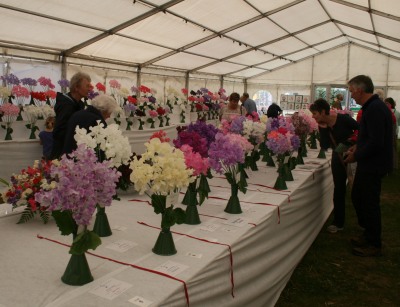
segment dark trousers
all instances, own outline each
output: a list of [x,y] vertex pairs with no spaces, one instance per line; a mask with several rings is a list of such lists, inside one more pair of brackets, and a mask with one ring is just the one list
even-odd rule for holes
[[345,203],[346,191],[347,171],[337,155],[337,154],[332,155],[331,167],[334,184],[334,193],[333,197],[334,209],[334,217],[333,224],[340,228],[344,226],[345,218]]
[[381,247],[381,214],[380,203],[381,183],[383,175],[363,172],[357,169],[354,180],[352,191],[352,201],[358,218],[358,222],[361,227],[365,229],[365,238],[370,244],[376,247]]

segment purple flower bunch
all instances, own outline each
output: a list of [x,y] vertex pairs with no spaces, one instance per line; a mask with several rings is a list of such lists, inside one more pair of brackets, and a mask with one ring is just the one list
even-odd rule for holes
[[300,140],[298,136],[289,131],[284,128],[280,128],[279,130],[273,130],[268,134],[268,138],[266,142],[267,147],[276,155],[283,155],[287,153],[293,152],[293,151],[298,149],[300,145]]
[[78,225],[88,225],[97,205],[104,206],[110,206],[116,191],[116,184],[121,174],[112,167],[109,161],[98,162],[97,157],[93,149],[87,147],[82,143],[77,149],[68,156],[63,155],[58,165],[51,166],[51,178],[59,178],[55,188],[48,190],[43,190],[35,194],[35,200],[43,206],[47,206],[49,211],[59,210],[63,211],[68,210],[72,210],[72,217]]
[[33,91],[33,89],[37,84],[37,80],[30,78],[24,78],[20,80],[23,85],[27,87],[32,91]]
[[188,145],[192,147],[192,151],[198,153],[204,158],[208,157],[208,151],[207,140],[198,133],[194,131],[182,130],[182,131],[178,133],[177,139],[173,140],[173,144],[174,144],[176,148],[180,148],[184,145]]
[[295,129],[291,121],[282,116],[277,117],[279,118],[268,118],[266,125],[266,131],[269,132],[276,130],[277,130],[280,128],[284,128],[292,133],[294,133]]
[[215,141],[210,145],[209,152],[209,162],[212,169],[221,174],[226,172],[232,173],[231,170],[233,168],[239,163],[244,163],[245,154],[243,149],[240,143],[232,137],[232,134],[217,133],[215,137]]
[[187,126],[187,131],[190,132],[196,132],[202,137],[206,139],[207,144],[207,148],[209,148],[211,143],[215,141],[215,138],[216,134],[220,131],[214,125],[210,124],[206,124],[206,122],[204,121],[197,121],[193,123],[192,123]]
[[13,74],[8,74],[10,75],[5,75],[1,77],[2,81],[5,81],[6,85],[9,86],[19,85],[20,83],[20,81],[18,77]]
[[91,89],[88,94],[88,99],[93,99],[100,94],[98,93],[100,92],[96,92],[92,89]]
[[59,87],[65,88],[69,88],[70,84],[69,80],[65,79],[62,79],[58,81],[58,84],[61,86]]
[[232,120],[230,124],[230,128],[229,131],[236,134],[243,134],[243,122],[246,121],[246,117],[244,116],[237,116]]

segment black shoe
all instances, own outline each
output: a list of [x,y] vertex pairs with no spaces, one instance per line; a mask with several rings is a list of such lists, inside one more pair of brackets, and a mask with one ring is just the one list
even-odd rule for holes
[[381,248],[370,245],[363,247],[355,247],[352,249],[352,253],[357,256],[364,257],[377,257],[382,256]]
[[350,241],[353,247],[364,247],[369,245],[369,244],[364,235],[359,235],[361,236],[353,237],[350,240]]

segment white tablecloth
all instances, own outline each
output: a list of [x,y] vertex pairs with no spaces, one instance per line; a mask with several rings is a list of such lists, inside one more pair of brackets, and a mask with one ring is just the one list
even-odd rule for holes
[[[129,201],[133,199],[148,200],[145,196],[134,194],[124,194],[121,201],[114,201],[111,207],[106,209],[113,233],[110,237],[102,238],[102,244],[93,253],[100,256],[154,270],[169,264],[184,269],[175,277],[186,283],[191,306],[274,306],[296,266],[311,245],[332,210],[333,183],[328,161],[316,159],[317,151],[309,151],[310,158],[305,158],[306,164],[293,171],[294,181],[287,183],[288,191],[277,191],[268,187],[273,186],[277,175],[275,168],[261,166],[259,171],[250,173],[248,193],[239,195],[243,211],[241,215],[230,215],[223,211],[227,202],[218,198],[229,199],[230,189],[226,179],[218,178],[210,179],[211,197],[199,209],[202,225],[174,225],[171,230],[185,235],[173,235],[178,254],[171,256],[160,256],[151,252],[160,230],[137,223],[143,222],[151,226],[159,226],[161,219],[146,202]],[[0,306],[136,306],[128,301],[138,297],[153,302],[152,306],[186,306],[186,301],[183,283],[172,279],[91,255],[86,255],[95,281],[83,286],[76,287],[63,284],[60,279],[69,260],[68,247],[43,239],[38,239],[37,234],[50,239],[69,244],[73,238],[61,236],[54,222],[43,225],[38,218],[22,225],[16,225],[19,215],[0,217],[0,240],[2,247],[0,251],[1,277],[0,284]],[[109,283],[127,285],[127,289],[113,299],[109,299],[99,296],[97,291]],[[126,240],[137,245],[123,252],[110,249],[111,244],[125,242],[119,240]],[[235,297],[232,297],[231,269],[233,270],[234,292]],[[231,247],[233,263],[231,268],[229,246]],[[239,217],[244,222],[236,226]]]

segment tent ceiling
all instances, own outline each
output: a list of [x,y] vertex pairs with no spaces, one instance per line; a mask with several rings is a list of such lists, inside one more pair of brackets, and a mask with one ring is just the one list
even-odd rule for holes
[[353,43],[361,47],[395,57],[400,59],[400,0],[276,0],[272,1],[258,0],[116,0],[108,1],[86,0],[84,6],[80,0],[0,0],[0,54],[12,54],[13,49],[32,51],[58,54],[61,61],[63,56],[70,57],[106,62],[120,62],[135,67],[178,69],[184,72],[214,74],[237,78],[249,78],[258,76],[343,45]]

